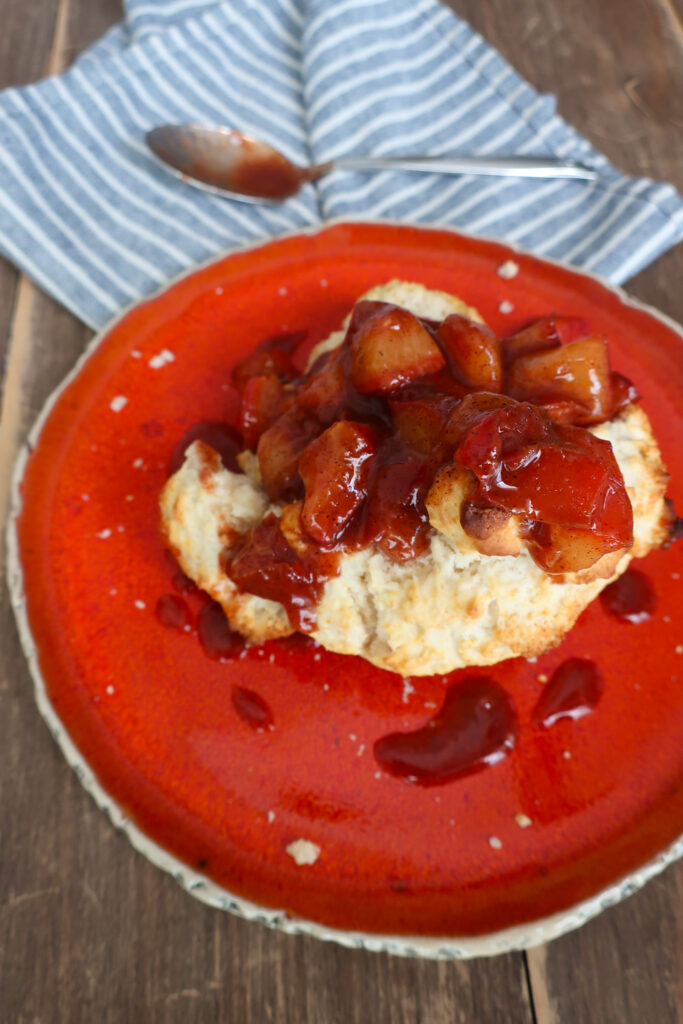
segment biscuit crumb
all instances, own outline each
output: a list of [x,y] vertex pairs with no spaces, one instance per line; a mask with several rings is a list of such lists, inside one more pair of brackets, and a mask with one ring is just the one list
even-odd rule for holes
[[507,260],[497,268],[497,272],[499,276],[505,279],[511,279],[518,275],[519,270],[519,266],[514,260]]
[[144,610],[146,607],[146,603],[142,600],[136,600],[134,603],[135,607],[140,610]]
[[107,528],[100,531],[95,534],[96,537],[100,539],[105,539],[109,538],[112,534],[112,530]]
[[566,760],[571,759],[571,752],[567,750],[563,751],[563,756]]
[[498,850],[502,849],[503,844],[501,840],[496,836],[491,836],[488,841],[490,845],[493,849]]
[[269,824],[272,824],[275,819],[275,812],[271,810],[270,809],[267,813],[267,819]]
[[515,821],[517,825],[521,828],[527,828],[532,825],[532,821],[526,814],[522,813],[517,813],[515,816]]
[[110,407],[113,412],[117,413],[121,411],[128,403],[127,397],[122,395],[118,395],[113,398],[110,402]]
[[294,860],[297,865],[301,866],[314,864],[317,860],[321,851],[320,847],[311,841],[300,838],[291,843],[286,847],[286,851]]
[[548,677],[545,673],[541,673],[536,676],[537,681],[544,684],[548,682]]
[[514,311],[514,305],[508,300],[503,300],[499,305],[499,311],[503,314],[508,314]]
[[683,645],[678,644],[680,645],[676,645],[675,649],[675,653],[681,655],[679,654],[683,654]]
[[167,364],[175,361],[175,357],[174,353],[167,349],[163,349],[147,362],[151,369],[158,369]]

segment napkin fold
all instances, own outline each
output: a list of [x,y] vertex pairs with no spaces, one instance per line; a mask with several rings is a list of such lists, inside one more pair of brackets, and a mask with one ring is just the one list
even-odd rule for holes
[[[99,328],[126,305],[154,291],[178,273],[229,249],[336,219],[384,219],[451,226],[504,239],[623,282],[683,236],[683,202],[671,185],[623,175],[557,115],[553,97],[538,94],[469,26],[436,0],[127,0],[124,19],[59,76],[0,94],[0,251],[90,326]],[[337,171],[279,206],[251,206],[205,193],[181,182],[149,156],[144,133],[158,124],[184,121],[224,124],[266,140],[297,163],[322,162],[344,155],[543,154],[579,160],[595,167],[599,177],[593,182],[456,177],[389,171],[371,174]]]

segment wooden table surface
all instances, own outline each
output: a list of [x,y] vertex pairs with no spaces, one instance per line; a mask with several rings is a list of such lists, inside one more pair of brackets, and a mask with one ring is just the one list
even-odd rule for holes
[[[95,1022],[274,1022],[480,1024],[665,1024],[683,1020],[683,863],[674,866],[639,893],[578,931],[542,948],[487,960],[447,963],[413,961],[345,949],[308,938],[285,936],[201,905],[136,852],[97,809],[63,759],[36,710],[3,581],[0,604],[0,1024]],[[683,188],[683,26],[677,0],[451,0],[451,6],[496,46],[537,88],[557,94],[561,113],[624,170],[668,180]],[[48,394],[76,360],[91,332],[6,263],[0,265],[0,526],[7,514],[7,478],[16,450]],[[76,54],[121,16],[120,0],[0,0],[0,87],[23,84],[66,67]],[[679,246],[629,282],[628,291],[683,322],[683,253]]]

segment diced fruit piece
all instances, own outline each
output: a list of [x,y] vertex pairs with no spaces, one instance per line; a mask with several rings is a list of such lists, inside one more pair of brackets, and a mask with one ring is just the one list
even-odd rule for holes
[[421,554],[427,549],[431,530],[424,500],[430,484],[430,476],[426,460],[410,454],[399,446],[394,446],[393,451],[384,461],[374,479],[367,507],[364,534],[366,543],[376,543],[388,556],[397,561],[409,559]]
[[415,379],[440,370],[445,364],[444,358],[433,338],[414,315],[407,310],[392,305],[384,305],[382,309],[375,311],[365,319],[352,337],[351,344],[353,353],[352,370],[352,381],[357,390],[364,394],[375,393],[386,394]]
[[290,380],[298,375],[292,359],[293,350],[306,338],[306,330],[265,338],[259,345],[233,368],[231,375],[231,381],[234,387],[241,391],[250,377],[273,374],[283,381]]
[[507,396],[485,392],[467,394],[451,411],[442,438],[445,444],[451,447],[457,446],[466,433],[480,416],[487,412],[517,405],[515,401]]
[[559,333],[562,344],[566,345],[571,342],[590,336],[590,332],[587,321],[582,317],[572,316],[554,315],[554,319],[556,327]]
[[[603,536],[590,529],[569,528],[550,524],[536,524],[538,528],[533,530],[530,538],[529,549],[534,560],[548,573],[552,575],[585,571],[610,552],[617,553],[616,562],[625,548],[617,540]],[[611,575],[615,567],[611,560],[605,577]]]
[[466,387],[453,377],[447,367],[439,372],[420,379],[417,383],[401,389],[400,398],[404,394],[414,389],[424,389],[426,393],[453,398],[461,398],[470,393]]
[[404,398],[402,391],[397,398],[389,401],[395,429],[406,446],[421,454],[428,455],[436,448],[450,411],[457,400],[443,396]]
[[604,336],[593,336],[575,341],[561,347],[538,353],[522,355],[513,362],[509,370],[508,391],[515,398],[542,404],[546,402],[571,401],[582,407],[581,417],[577,422],[584,424],[596,423],[609,417],[612,406],[612,391],[607,343]]
[[575,424],[579,422],[585,413],[584,407],[572,401],[553,401],[539,404],[539,408],[546,412],[553,421],[559,424]]
[[356,303],[352,310],[347,333],[347,340],[352,340],[361,326],[366,320],[391,308],[395,308],[392,304],[380,301],[372,300],[363,300]]
[[252,377],[246,383],[242,393],[240,413],[240,425],[246,447],[250,449],[254,449],[262,433],[277,419],[281,412],[285,391],[279,379],[272,375]]
[[294,407],[278,418],[260,437],[257,448],[260,470],[268,496],[272,501],[288,501],[299,497],[302,489],[298,468],[299,456],[308,443],[318,434],[320,427],[314,420],[301,417],[301,412]]
[[530,519],[564,527],[591,530],[605,539],[604,550],[630,546],[632,542],[632,509],[610,444],[577,427],[555,425],[531,405],[520,403],[512,407],[490,411],[474,422],[455,454],[456,463],[474,472],[478,479],[482,495],[493,505]]
[[457,314],[452,314],[443,321],[437,331],[437,336],[447,356],[452,374],[467,387],[485,390],[489,392],[499,392],[502,388],[502,364],[499,340],[489,328]]
[[534,322],[514,335],[501,340],[501,351],[504,362],[508,364],[524,354],[560,347],[561,340],[554,316],[548,316]]
[[627,407],[627,406],[640,400],[640,396],[635,386],[629,378],[616,371],[612,371],[610,377],[612,393],[612,408],[610,412],[610,418]]
[[530,517],[572,526],[591,526],[605,490],[606,480],[605,468],[601,459],[591,457],[587,452],[549,443],[542,442],[522,447],[502,461],[496,500],[511,511]]
[[302,386],[296,390],[296,401],[300,407],[316,417],[323,424],[328,424],[340,415],[344,406],[347,389],[342,352],[334,351],[322,357],[316,372],[310,375]]
[[540,318],[510,337],[500,340],[503,361],[507,366],[519,356],[565,345],[577,339],[586,337],[589,333],[586,321],[579,317],[552,315]]
[[371,431],[366,425],[339,420],[306,447],[299,460],[299,471],[304,483],[305,495],[302,512],[302,522],[309,535],[322,546],[331,546],[339,539],[367,495],[367,487],[372,461],[377,449]]

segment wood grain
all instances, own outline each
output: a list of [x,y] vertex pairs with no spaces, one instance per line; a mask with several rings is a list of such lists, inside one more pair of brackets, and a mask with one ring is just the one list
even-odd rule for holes
[[[351,951],[302,937],[286,937],[200,905],[132,850],[82,791],[37,714],[3,583],[0,593],[0,815],[2,834],[0,877],[0,1022],[59,1022],[283,1022],[435,1024],[604,1024],[663,1024],[683,1020],[683,866],[674,867],[639,894],[577,932],[531,953],[465,963],[428,963]],[[452,0],[449,5],[475,25],[538,89],[558,93],[560,111],[624,170],[683,183],[683,32],[675,0],[517,0]],[[7,264],[0,262],[0,358],[1,362],[0,480],[4,480],[17,447],[45,398],[80,354],[91,333]],[[0,39],[0,86],[23,83],[60,68],[121,15],[118,0],[3,0]],[[666,254],[629,284],[629,291],[683,321],[682,252]]]

